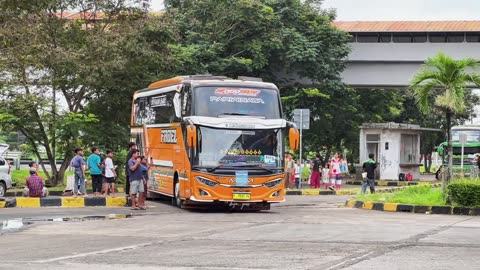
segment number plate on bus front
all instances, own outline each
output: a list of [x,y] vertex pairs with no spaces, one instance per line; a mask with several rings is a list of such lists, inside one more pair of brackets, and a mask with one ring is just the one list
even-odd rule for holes
[[249,193],[233,193],[233,199],[236,200],[250,200],[251,198],[251,194]]

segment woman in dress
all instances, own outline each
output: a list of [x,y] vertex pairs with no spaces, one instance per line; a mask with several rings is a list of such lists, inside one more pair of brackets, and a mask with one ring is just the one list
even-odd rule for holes
[[329,188],[333,190],[336,189],[341,189],[342,181],[342,177],[341,164],[343,164],[343,161],[340,155],[341,154],[337,152],[334,157],[330,162],[330,164],[331,184]]

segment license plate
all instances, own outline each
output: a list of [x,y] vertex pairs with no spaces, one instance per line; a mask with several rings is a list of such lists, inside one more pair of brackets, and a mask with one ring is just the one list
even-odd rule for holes
[[233,193],[233,199],[236,200],[250,200],[251,198],[251,194],[249,193]]

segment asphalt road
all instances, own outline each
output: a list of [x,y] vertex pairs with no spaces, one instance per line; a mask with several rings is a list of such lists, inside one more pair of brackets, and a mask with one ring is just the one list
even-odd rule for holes
[[393,213],[343,208],[337,208],[348,198],[337,196],[289,196],[288,202],[278,205],[268,212],[252,213],[197,212],[177,209],[164,202],[149,202],[151,208],[146,212],[136,212],[133,218],[113,220],[92,220],[63,222],[41,221],[48,218],[131,213],[129,209],[117,208],[49,209],[0,209],[0,220],[26,217],[31,224],[18,231],[5,233],[0,236],[1,252],[0,269],[199,269],[433,269],[480,269],[480,217],[473,217]]

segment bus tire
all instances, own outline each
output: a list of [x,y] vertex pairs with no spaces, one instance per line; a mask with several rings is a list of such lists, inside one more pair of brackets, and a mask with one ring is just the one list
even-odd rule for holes
[[180,183],[178,179],[178,175],[176,174],[175,173],[174,184],[174,189],[172,203],[175,206],[182,208],[183,202],[180,197]]

